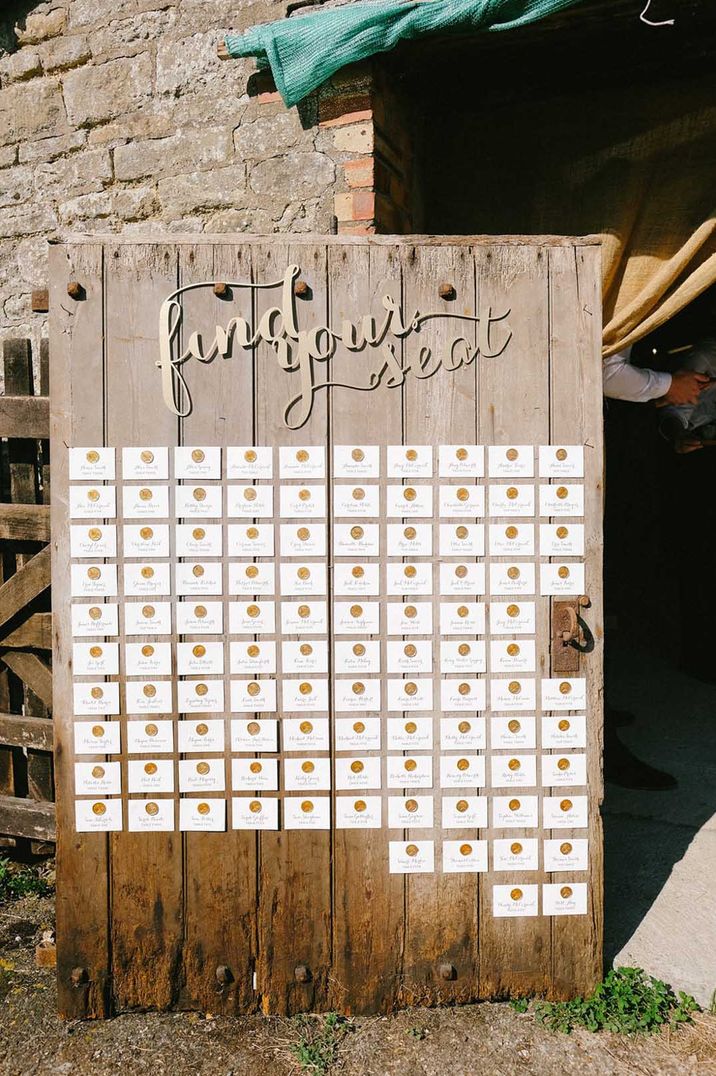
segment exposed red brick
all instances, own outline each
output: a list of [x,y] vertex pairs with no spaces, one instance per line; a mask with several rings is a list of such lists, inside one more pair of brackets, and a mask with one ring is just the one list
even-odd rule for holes
[[349,94],[337,94],[321,97],[318,106],[318,112],[319,124],[327,126],[342,121],[342,117],[348,114],[356,112],[372,112],[371,96],[367,93],[351,93]]
[[361,122],[372,118],[372,113],[370,109],[347,112],[330,120],[324,121],[320,120],[320,126],[326,128],[341,126],[353,123]]
[[370,156],[349,161],[344,162],[345,177],[349,187],[354,188],[364,188],[373,186],[374,178],[374,159]]
[[257,98],[259,104],[264,104],[282,101],[281,94],[277,91],[273,92],[268,92],[260,93]]
[[352,235],[361,236],[376,234],[376,228],[374,222],[339,222],[338,230],[338,234],[345,235]]

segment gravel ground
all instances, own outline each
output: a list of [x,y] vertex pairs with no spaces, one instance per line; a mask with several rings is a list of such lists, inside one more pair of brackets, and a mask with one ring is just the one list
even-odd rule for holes
[[[0,1073],[4,1076],[133,1076],[170,1074],[174,1076],[296,1076],[313,1070],[300,1068],[290,1049],[306,1033],[293,1021],[253,1017],[241,1019],[208,1018],[193,1014],[126,1014],[107,1022],[65,1024],[56,1017],[54,971],[34,967],[34,947],[44,927],[52,924],[53,906],[51,899],[33,897],[0,907]],[[699,1076],[716,1073],[716,1017],[699,1013],[694,1025],[675,1032],[636,1040],[607,1034],[554,1035],[537,1026],[531,1013],[518,1014],[507,1004],[484,1004],[452,1009],[412,1009],[387,1018],[358,1019],[349,1024],[338,1045],[337,1058],[329,1072],[349,1076],[572,1076]]]

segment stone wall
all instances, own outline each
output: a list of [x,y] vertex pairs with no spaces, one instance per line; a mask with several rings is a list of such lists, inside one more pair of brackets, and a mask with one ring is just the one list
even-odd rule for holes
[[27,336],[36,340],[45,332],[45,315],[31,312],[31,290],[45,286],[47,241],[73,233],[302,232],[408,230],[401,169],[406,161],[386,115],[374,117],[375,85],[371,68],[356,68],[343,73],[298,109],[286,110],[267,75],[257,75],[254,60],[219,61],[215,49],[224,32],[286,16],[286,5],[278,0],[244,0],[235,4],[208,0],[52,0],[44,3],[11,3],[0,19],[0,111],[0,337]]

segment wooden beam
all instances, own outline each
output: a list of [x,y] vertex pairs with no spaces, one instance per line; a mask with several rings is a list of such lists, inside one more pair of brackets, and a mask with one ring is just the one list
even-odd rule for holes
[[0,647],[18,649],[35,649],[52,650],[52,614],[49,612],[35,613],[2,639],[0,630]]
[[0,396],[0,437],[13,438],[31,438],[40,439],[49,437],[49,399],[45,397]]
[[0,833],[12,836],[30,838],[28,839],[54,842],[56,837],[55,812],[55,804],[8,796],[0,796]]
[[53,750],[53,728],[51,720],[43,718],[26,717],[22,715],[0,713],[0,745],[18,747],[50,752]]
[[2,660],[41,700],[48,707],[52,707],[52,671],[35,653],[19,651],[10,651],[2,655]]
[[43,504],[0,504],[0,539],[11,540],[48,542],[50,538],[50,512],[49,505]]
[[47,546],[34,556],[16,573],[9,578],[0,588],[0,627],[12,618],[21,609],[50,586],[50,547]]

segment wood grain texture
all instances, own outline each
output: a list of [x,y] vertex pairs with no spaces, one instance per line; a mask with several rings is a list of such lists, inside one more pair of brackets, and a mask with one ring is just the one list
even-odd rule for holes
[[0,508],[0,540],[49,542],[50,536],[50,511],[48,505],[2,504]]
[[3,395],[0,398],[0,436],[9,438],[26,439],[31,438],[35,439],[46,438],[49,432],[49,400],[41,397],[27,397]]
[[46,707],[51,708],[52,704],[52,672],[49,666],[34,653],[11,650],[3,655],[2,660],[38,697]]
[[2,638],[2,646],[9,648],[30,648],[46,650],[52,650],[52,616],[50,612],[33,614]]
[[52,752],[52,723],[46,719],[42,718],[25,717],[17,714],[0,714],[0,744],[32,749],[48,752]]
[[45,547],[35,555],[0,587],[0,627],[9,621],[24,607],[49,587],[51,575],[50,566],[50,547]]
[[0,834],[10,834],[36,841],[53,842],[56,834],[55,817],[55,809],[53,803],[37,802],[31,799],[5,796],[0,796]]

